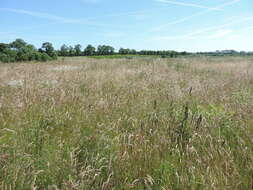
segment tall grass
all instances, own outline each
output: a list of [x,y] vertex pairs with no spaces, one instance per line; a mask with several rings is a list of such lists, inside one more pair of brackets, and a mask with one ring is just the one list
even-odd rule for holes
[[[0,65],[0,189],[75,189],[104,190],[115,189],[119,190],[136,189],[172,190],[191,189],[227,189],[244,190],[253,188],[253,121],[252,117],[253,103],[253,71],[251,58],[201,58],[158,59],[154,58],[118,59],[96,59],[75,58],[40,64],[28,64]],[[24,80],[23,84],[18,86],[8,85],[10,80]],[[74,66],[75,70],[54,70],[63,65]]]

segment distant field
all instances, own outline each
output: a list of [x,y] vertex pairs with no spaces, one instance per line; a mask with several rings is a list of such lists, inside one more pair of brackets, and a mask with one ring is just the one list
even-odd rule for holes
[[131,190],[203,190],[249,190],[253,188],[253,57],[212,57],[164,58],[139,56],[137,57],[121,57],[117,59],[99,57],[99,59],[79,57],[67,58],[60,58],[56,61],[43,63],[20,63],[0,64],[0,189],[38,189]]

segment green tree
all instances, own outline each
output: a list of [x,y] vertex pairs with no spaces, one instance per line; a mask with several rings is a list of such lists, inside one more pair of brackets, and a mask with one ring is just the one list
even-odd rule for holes
[[88,45],[84,50],[84,55],[87,56],[91,56],[95,55],[96,51],[96,48],[91,45]]
[[132,52],[132,50],[128,49],[120,48],[119,50],[119,54],[124,55],[131,54]]
[[75,55],[77,56],[81,56],[82,52],[81,47],[83,47],[79,44],[77,44],[77,46],[76,44],[74,48],[75,50]]
[[46,53],[41,53],[40,57],[41,61],[46,61],[50,60],[50,58],[48,54]]
[[68,56],[69,54],[69,47],[66,45],[64,43],[61,47],[59,52],[60,56]]
[[137,54],[137,51],[135,49],[131,49],[129,53],[129,54],[133,54],[133,55]]
[[2,52],[8,48],[9,48],[9,45],[4,43],[0,43],[0,52]]
[[97,50],[98,55],[110,55],[114,54],[114,48],[111,46],[103,45],[99,45],[97,49]]
[[[45,44],[43,48],[39,50],[41,51],[40,52],[32,45],[25,42],[24,40],[20,39],[16,39],[16,40],[10,43],[11,44],[6,44],[0,43],[0,61],[2,62],[6,62],[25,61],[34,61],[32,60],[41,61],[46,61],[50,59],[52,59],[44,52],[49,52],[50,48]],[[51,54],[53,57],[55,52],[53,51],[54,53]],[[46,56],[44,55],[45,53],[46,55]]]
[[69,46],[69,56],[75,56],[75,49],[71,46]]
[[10,42],[10,47],[14,49],[19,49],[26,46],[28,44],[22,39],[16,39],[16,40],[11,43]]
[[43,54],[44,53],[49,54],[47,55],[54,59],[58,58],[57,57],[57,55],[54,49],[52,44],[48,42],[46,42],[42,44],[42,46],[40,50]]

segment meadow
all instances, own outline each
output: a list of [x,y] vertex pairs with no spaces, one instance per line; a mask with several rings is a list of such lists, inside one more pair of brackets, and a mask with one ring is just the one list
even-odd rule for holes
[[98,59],[83,57],[63,58],[43,63],[16,63],[0,64],[0,189],[13,190],[43,189],[56,190],[60,189],[87,190],[219,190],[249,190],[253,188],[253,57],[184,57],[174,58],[140,57],[111,59],[107,58]]

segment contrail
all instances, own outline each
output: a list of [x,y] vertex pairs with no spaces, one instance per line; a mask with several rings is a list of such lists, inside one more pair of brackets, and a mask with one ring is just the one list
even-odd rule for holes
[[[169,36],[161,37],[159,38],[164,40],[173,39],[180,39],[184,38],[191,39],[198,37],[200,37],[198,35],[205,32],[208,32],[216,30],[220,30],[226,27],[231,26],[236,24],[240,24],[248,21],[252,21],[253,19],[253,17],[249,17],[242,19],[238,18],[238,20],[233,21],[225,23],[220,25],[209,27],[189,33],[185,35],[179,36]],[[242,29],[242,31],[245,30],[253,29],[253,26],[252,26],[250,27],[249,27]]]
[[0,8],[0,10],[16,13],[21,14],[28,15],[33,17],[42,18],[46,19],[51,20],[57,21],[65,23],[76,23],[77,21],[76,19],[72,19],[58,16],[49,14],[48,13],[44,13],[32,11],[29,11],[21,9],[2,8]]
[[[27,15],[32,17],[45,19],[50,20],[54,21],[53,22],[45,24],[36,25],[20,28],[17,30],[28,30],[58,24],[83,24],[91,26],[100,27],[105,27],[116,28],[118,29],[119,27],[123,28],[127,28],[124,26],[114,26],[103,24],[98,23],[93,20],[96,19],[103,17],[114,17],[132,15],[143,13],[150,11],[151,10],[146,10],[136,11],[117,13],[113,14],[109,14],[101,16],[97,16],[79,19],[62,17],[61,16],[53,15],[48,13],[32,11],[20,9],[4,8],[0,8],[0,11],[5,11],[20,14]],[[1,32],[1,34],[6,34],[10,35],[15,33],[12,31],[6,32]]]
[[[205,10],[194,14],[177,20],[175,21],[170,22],[166,24],[158,26],[150,31],[152,32],[159,31],[171,25],[172,25],[184,22],[191,19],[192,18],[202,15],[207,14],[205,13],[213,12],[213,10],[208,9],[210,10]],[[230,5],[240,2],[242,0],[235,0],[228,2],[215,7],[213,8],[219,8],[217,9],[223,8]]]
[[229,22],[221,25],[210,27],[205,28],[201,30],[196,31],[188,34],[187,36],[193,36],[206,32],[210,32],[208,31],[223,29],[223,28],[237,24],[238,24],[249,21],[253,20],[253,17],[249,17],[247,18],[241,19],[234,21]]
[[108,25],[97,23],[90,21],[89,20],[93,19],[91,18],[85,19],[81,19],[69,18],[58,16],[46,13],[31,11],[20,9],[2,8],[0,8],[0,10],[5,11],[21,14],[28,15],[34,17],[45,19],[49,20],[56,21],[56,24],[65,24],[63,23],[72,24],[84,24],[93,26],[104,27],[108,26]]
[[216,11],[220,11],[223,9],[218,8],[214,8],[200,5],[196,4],[182,2],[178,2],[167,0],[157,0],[155,1],[164,3],[177,5],[181,6],[192,7],[205,9],[210,10]]

